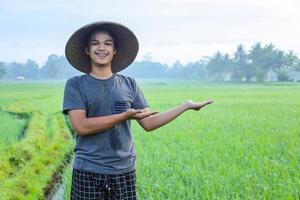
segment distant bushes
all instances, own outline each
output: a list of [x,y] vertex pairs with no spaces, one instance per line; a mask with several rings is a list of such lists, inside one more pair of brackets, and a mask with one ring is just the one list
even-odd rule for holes
[[[300,60],[293,51],[285,52],[276,48],[272,43],[264,45],[257,43],[247,52],[242,45],[239,45],[232,56],[226,53],[216,52],[213,56],[199,59],[198,61],[188,63],[184,65],[177,61],[171,66],[158,62],[154,62],[150,60],[137,61],[120,73],[137,78],[144,78],[185,79],[198,80],[221,81],[244,81],[248,82],[253,81],[257,82],[272,81],[295,81],[300,80]],[[82,74],[69,64],[64,56],[50,55],[46,63],[42,66],[38,66],[37,63],[29,59],[25,64],[13,62],[9,63],[0,62],[0,79],[17,80],[22,80],[61,79],[66,79],[73,76]]]

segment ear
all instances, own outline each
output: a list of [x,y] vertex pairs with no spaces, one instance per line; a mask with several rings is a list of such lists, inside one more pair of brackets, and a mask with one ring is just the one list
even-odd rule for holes
[[90,54],[88,48],[86,46],[85,51],[85,52],[88,56]]
[[115,49],[113,54],[115,55],[116,53],[116,49]]

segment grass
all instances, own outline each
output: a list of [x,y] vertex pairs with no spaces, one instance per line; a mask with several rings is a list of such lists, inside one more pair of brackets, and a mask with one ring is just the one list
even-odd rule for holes
[[[0,86],[0,89],[4,89],[0,93],[5,94],[5,98],[0,105],[2,110],[19,115],[24,115],[29,116],[28,126],[24,134],[24,137],[19,140],[7,145],[6,149],[0,152],[0,169],[0,186],[1,188],[0,193],[1,199],[44,199],[48,189],[53,183],[53,179],[57,173],[64,164],[65,159],[72,153],[73,147],[73,142],[72,137],[66,124],[63,116],[59,111],[59,106],[57,98],[61,98],[62,89],[56,86],[46,85],[29,85],[6,85],[7,87]],[[20,130],[15,126],[14,132]],[[11,87],[15,87],[14,91]],[[9,125],[11,121],[7,121]]]
[[8,146],[16,142],[23,137],[22,133],[26,125],[26,119],[22,117],[15,115],[10,114],[5,112],[0,111],[0,118],[2,122],[2,123],[0,127],[0,151],[4,150]]
[[[165,111],[187,99],[199,101],[209,98],[215,99],[215,103],[198,111],[189,111],[171,123],[150,133],[145,133],[137,123],[133,123],[133,130],[137,155],[137,188],[140,199],[300,199],[300,102],[300,84],[267,84],[263,85],[249,84],[216,84],[178,81],[168,82],[164,80],[149,82],[139,81],[152,110]],[[23,84],[0,85],[0,106],[2,110],[17,113],[28,113],[30,117],[28,127],[25,133],[25,137],[20,140],[12,139],[7,151],[0,152],[0,182],[1,188],[5,188],[2,198],[29,199],[43,198],[43,190],[51,181],[51,177],[63,161],[64,156],[73,149],[69,139],[70,133],[60,112],[63,92],[63,84]],[[68,199],[70,188],[71,171],[66,168],[66,199]],[[9,124],[16,123],[13,115],[0,116]],[[11,131],[18,135],[19,126],[10,125],[16,129]],[[40,146],[46,147],[38,150],[34,149]],[[12,193],[15,196],[4,196]],[[11,163],[17,164],[12,167]]]
[[138,155],[138,188],[140,199],[296,199],[300,197],[300,114],[299,109],[300,101],[299,85],[269,86],[246,85],[242,86],[230,85],[225,86],[215,85],[211,86],[183,85],[174,86],[170,85],[157,87],[145,87],[145,93],[152,108],[163,111],[177,104],[182,100],[188,98],[198,101],[208,98],[215,99],[215,103],[205,108],[199,112],[189,111],[173,122],[149,134],[145,134],[137,124],[134,125],[135,138]]
[[70,200],[71,196],[71,190],[72,174],[72,169],[71,167],[67,167],[64,172],[64,189],[65,187],[64,196],[64,200]]

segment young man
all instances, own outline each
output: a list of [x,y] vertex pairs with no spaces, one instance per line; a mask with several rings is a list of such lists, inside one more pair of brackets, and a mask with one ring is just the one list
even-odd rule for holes
[[133,63],[138,51],[138,40],[132,31],[120,24],[109,22],[96,22],[83,27],[76,31],[69,39],[66,46],[66,56],[71,65],[86,74],[74,77],[68,80],[65,87],[63,113],[68,115],[76,134],[75,159],[74,157],[71,195],[71,199],[136,199],[136,187],[135,160],[136,156],[130,128],[130,120],[134,118],[147,131],[151,131],[168,123],[189,109],[198,110],[214,101],[210,100],[198,103],[188,100],[184,103],[164,113],[151,112],[143,94],[134,79],[116,73]]

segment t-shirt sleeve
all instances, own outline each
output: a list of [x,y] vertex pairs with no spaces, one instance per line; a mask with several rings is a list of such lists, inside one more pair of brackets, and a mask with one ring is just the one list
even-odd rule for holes
[[77,83],[76,84],[76,80],[73,78],[67,81],[65,86],[64,95],[63,105],[63,109],[62,113],[67,115],[69,110],[76,109],[86,110],[86,107],[84,101],[82,97]]
[[143,109],[147,107],[149,107],[148,103],[145,98],[143,93],[139,86],[137,84],[135,80],[133,79],[134,96],[134,99],[132,104],[132,108],[135,109]]

